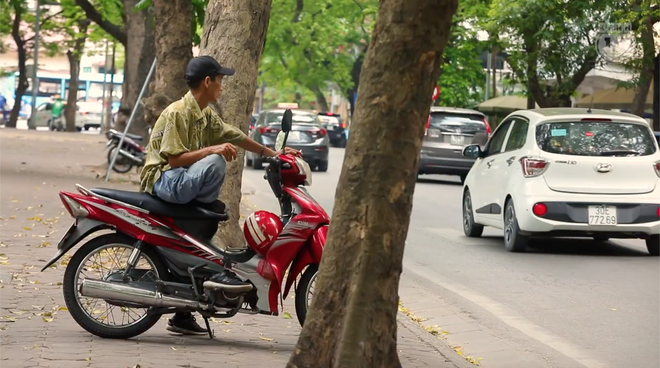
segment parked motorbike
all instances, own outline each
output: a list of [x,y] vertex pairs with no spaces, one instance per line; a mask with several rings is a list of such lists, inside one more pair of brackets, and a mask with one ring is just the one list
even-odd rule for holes
[[[186,311],[199,312],[203,317],[212,339],[213,333],[209,326],[209,318],[230,318],[239,313],[279,315],[282,298],[286,298],[295,280],[302,274],[295,288],[295,309],[300,325],[304,323],[325,244],[330,219],[322,207],[310,196],[304,187],[312,182],[311,169],[303,159],[283,152],[291,127],[292,111],[286,110],[282,122],[282,130],[276,141],[276,149],[282,153],[269,161],[265,177],[281,207],[281,216],[262,210],[256,211],[247,218],[243,226],[244,237],[248,247],[241,250],[224,250],[210,242],[220,222],[228,220],[228,214],[213,212],[201,207],[170,204],[148,194],[100,188],[89,190],[76,184],[79,194],[62,191],[59,197],[75,221],[58,244],[56,255],[42,268],[42,272],[56,262],[88,235],[106,229],[114,232],[93,238],[80,247],[69,261],[64,275],[63,286],[64,299],[69,312],[80,327],[97,336],[107,338],[130,338],[148,331],[164,314]],[[246,285],[224,285],[210,282],[209,278],[225,269],[234,272]],[[114,260],[127,255],[127,260],[111,266],[104,262],[89,265],[87,261],[107,258]],[[128,312],[134,320],[109,316],[117,310]],[[95,271],[101,276],[95,277],[81,275]]]
[[[146,158],[146,150],[141,144],[142,136],[127,133],[122,144],[122,148],[117,156],[113,169],[115,171],[119,173],[127,173],[134,167],[132,166],[142,167]],[[123,133],[113,129],[111,129],[106,132],[106,136],[108,139],[106,146],[109,150],[107,155],[108,165],[112,164],[112,159],[115,154]]]

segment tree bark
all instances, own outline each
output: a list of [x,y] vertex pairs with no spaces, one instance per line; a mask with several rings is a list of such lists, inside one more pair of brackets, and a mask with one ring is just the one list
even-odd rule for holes
[[144,122],[155,123],[161,113],[168,105],[182,97],[188,90],[184,77],[186,67],[192,56],[192,20],[193,8],[190,0],[154,0],[153,5],[154,9],[156,50],[156,63],[155,78],[150,84],[149,90],[153,91],[148,98],[143,99],[144,105]]
[[643,55],[642,56],[639,80],[632,104],[631,112],[636,115],[643,117],[646,105],[647,98],[651,85],[653,77],[655,53],[654,36],[653,28],[654,24],[650,14],[641,23],[640,35],[639,38],[641,42]]
[[397,294],[417,172],[424,127],[431,103],[430,96],[439,74],[441,58],[449,36],[452,18],[457,8],[457,0],[381,0],[370,47],[366,54],[360,78],[359,96],[350,140],[338,185],[332,223],[311,308],[295,349],[287,367],[342,367],[401,367],[396,350],[396,318],[399,298]]
[[87,37],[87,32],[90,21],[86,18],[85,18],[78,21],[78,32],[81,36],[74,40],[72,49],[67,50],[67,58],[69,62],[70,70],[70,76],[67,101],[67,105],[65,111],[66,131],[72,132],[76,131],[75,118],[76,115],[77,99],[79,83],[80,63],[85,44]]
[[23,39],[20,28],[24,11],[21,3],[17,1],[13,2],[14,14],[14,19],[12,25],[12,36],[17,48],[18,58],[18,70],[19,72],[17,88],[16,88],[14,105],[10,113],[9,121],[5,124],[7,128],[16,128],[18,118],[22,103],[22,98],[29,86],[27,78],[27,70],[26,66],[27,58],[26,41]]
[[329,109],[327,101],[323,92],[320,88],[320,87],[316,85],[311,87],[312,92],[314,93],[316,98],[317,106],[318,111],[323,111],[321,112],[329,111]]
[[[271,8],[271,0],[210,0],[207,6],[204,28],[200,48],[200,55],[209,55],[215,58],[223,65],[237,70],[234,75],[223,80],[224,92],[219,102],[221,116],[226,123],[234,125],[247,133],[255,95],[259,63],[265,43]],[[244,151],[240,149],[237,159],[227,165],[227,173],[222,188],[220,199],[229,206],[230,220],[220,225],[217,236],[226,247],[244,247],[245,242],[239,224],[239,215],[242,174],[244,162]]]
[[[133,9],[140,0],[124,0],[124,25],[130,36],[127,40],[125,50],[124,81],[121,108],[132,110],[138,102],[138,109],[130,126],[129,133],[140,135],[148,139],[148,128],[156,121],[145,121],[143,110],[137,99],[153,62],[156,52],[153,11],[152,7],[137,12]],[[118,130],[125,130],[125,124],[116,124]]]

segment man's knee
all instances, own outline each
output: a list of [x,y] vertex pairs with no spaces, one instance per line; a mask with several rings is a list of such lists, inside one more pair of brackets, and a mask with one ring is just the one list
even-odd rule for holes
[[213,176],[223,178],[225,174],[226,170],[226,162],[223,156],[216,154],[211,154],[203,159],[205,166],[205,172],[208,174],[212,174]]

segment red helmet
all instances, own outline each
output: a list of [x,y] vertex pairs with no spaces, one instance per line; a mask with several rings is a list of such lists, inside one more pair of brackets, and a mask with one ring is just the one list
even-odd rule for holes
[[282,222],[278,216],[268,211],[259,210],[247,217],[243,227],[244,236],[250,248],[261,255],[265,255],[283,229],[283,225]]

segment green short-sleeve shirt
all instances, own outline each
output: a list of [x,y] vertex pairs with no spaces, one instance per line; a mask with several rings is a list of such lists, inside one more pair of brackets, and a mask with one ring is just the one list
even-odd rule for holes
[[193,96],[189,91],[183,98],[169,105],[161,114],[153,127],[149,143],[147,147],[147,155],[145,165],[141,172],[141,191],[153,194],[153,187],[160,177],[161,172],[171,169],[168,163],[168,156],[177,156],[184,153],[196,151],[209,146],[227,143],[236,144],[243,141],[248,137],[240,129],[225,123],[212,108],[208,107],[202,111]]

